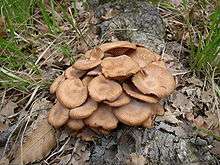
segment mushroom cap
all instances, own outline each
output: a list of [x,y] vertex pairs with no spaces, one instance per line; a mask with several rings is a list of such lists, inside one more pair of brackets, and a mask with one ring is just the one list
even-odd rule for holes
[[152,62],[157,60],[159,55],[158,55],[155,53],[151,51],[150,50],[143,47],[137,47],[137,49],[130,54],[129,55],[134,61],[138,63],[141,68],[146,66]]
[[101,75],[102,74],[101,69],[101,67],[99,66],[95,68],[87,73],[88,76],[94,76]]
[[58,87],[65,79],[64,75],[61,75],[57,77],[53,82],[50,87],[50,93],[53,94],[55,93]]
[[84,86],[88,87],[89,82],[95,77],[90,76],[86,76],[82,79],[82,84],[83,82]]
[[151,105],[151,104],[145,102],[141,102],[133,99],[129,104],[119,107],[114,109],[113,112],[118,119],[119,121],[123,123],[131,126],[140,125],[151,116],[154,110]]
[[164,61],[160,60],[159,61],[155,61],[150,64],[156,65],[165,69],[167,69],[166,64]]
[[152,115],[146,120],[142,123],[142,126],[146,128],[152,128],[154,123],[154,120],[156,116],[154,113],[153,115]]
[[76,61],[73,65],[74,68],[81,70],[88,70],[93,68],[97,66],[101,63],[101,60],[97,59],[97,60],[84,59],[80,59]]
[[104,101],[104,103],[105,103],[112,107],[117,107],[128,104],[129,103],[131,99],[123,92],[116,100],[112,102],[108,101]]
[[99,59],[99,60],[103,58],[104,56],[104,52],[99,48],[93,48],[95,49],[91,49],[86,52],[85,55],[86,58],[91,60],[95,60]]
[[96,110],[98,106],[97,102],[96,102],[90,98],[88,98],[86,102],[80,106],[72,109],[70,111],[70,117],[73,119],[81,119],[85,118],[89,116]]
[[64,73],[65,78],[69,79],[76,78],[80,78],[87,72],[85,71],[76,69],[71,66],[72,67],[67,68]]
[[142,126],[146,128],[152,128],[154,123],[154,119],[156,118],[156,115],[164,115],[165,112],[163,106],[158,103],[154,104],[151,104],[153,109],[155,110],[151,112],[153,113],[151,114],[153,115],[149,116],[149,118],[142,123]]
[[125,54],[128,50],[132,49],[134,50],[136,49],[136,45],[131,43],[127,41],[114,41],[116,42],[105,43],[99,46],[99,47],[104,53],[108,53],[112,54],[116,56]]
[[50,124],[56,128],[58,128],[62,126],[68,121],[69,117],[69,109],[68,109],[64,107],[58,102],[56,102],[56,103],[51,109],[48,114],[48,121]]
[[160,98],[163,98],[167,96],[172,93],[175,88],[175,82],[174,78],[171,73],[167,70],[163,68],[153,64],[149,64],[149,65],[145,67],[139,72],[132,77],[132,81],[134,84],[142,93],[147,94],[153,94]]
[[71,129],[75,131],[77,131],[83,128],[85,124],[84,124],[83,120],[71,119],[69,119],[66,125]]
[[134,87],[135,86],[131,84],[129,85],[125,83],[123,83],[123,88],[126,93],[132,97],[140,100],[145,102],[152,103],[157,103],[159,100],[159,98],[155,97],[157,96],[149,95],[145,95],[143,94]]
[[111,106],[110,108],[109,106],[102,104],[101,103],[98,107],[98,109],[90,116],[84,120],[85,124],[91,127],[96,128],[101,128],[105,130],[110,130],[116,128],[118,123],[118,119],[116,118],[112,112]]
[[110,57],[104,58],[101,64],[102,69],[102,73],[106,76],[104,77],[111,78],[123,77],[128,77],[136,73],[140,70],[140,68],[137,63],[128,56],[126,55],[120,55],[122,56],[114,57]]
[[117,99],[122,93],[122,89],[120,85],[118,83],[111,80],[106,79],[104,76],[100,75],[91,80],[90,83],[88,85],[89,94],[91,97],[93,99],[98,102],[105,101],[103,100],[113,101]]
[[84,86],[81,80],[77,78],[73,79],[67,79],[64,81],[62,83],[57,89],[56,94],[57,98],[61,104],[68,108],[74,108],[81,105],[82,104],[86,101],[87,97],[87,90],[86,86]]

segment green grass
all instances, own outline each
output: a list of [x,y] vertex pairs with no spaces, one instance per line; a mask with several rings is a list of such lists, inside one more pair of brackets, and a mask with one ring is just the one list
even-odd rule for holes
[[198,1],[193,1],[183,0],[179,6],[176,6],[169,1],[163,1],[158,5],[162,8],[169,11],[171,15],[172,19],[176,20],[184,25],[182,31],[189,34],[188,40],[186,41],[185,45],[188,46],[191,52],[190,55],[191,57],[189,62],[191,66],[191,68],[197,72],[201,72],[205,73],[210,67],[216,68],[216,74],[220,74],[220,59],[219,55],[220,49],[219,50],[220,42],[220,12],[219,1],[204,0]]

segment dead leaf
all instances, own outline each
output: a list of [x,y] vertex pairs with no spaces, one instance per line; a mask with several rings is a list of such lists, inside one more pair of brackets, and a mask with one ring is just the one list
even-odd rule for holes
[[215,112],[207,111],[205,113],[207,116],[208,117],[204,119],[206,124],[209,130],[210,129],[214,129],[219,127],[219,121],[218,116]]
[[1,122],[0,123],[0,133],[7,129],[8,127],[8,125]]
[[4,16],[0,16],[0,38],[6,37],[7,34],[6,31],[5,21],[5,17]]
[[178,108],[181,112],[185,113],[188,112],[192,112],[194,105],[191,100],[186,97],[186,96],[179,92],[175,92],[172,96],[172,98],[171,98],[173,103],[172,104],[173,107]]
[[180,113],[173,113],[169,110],[167,110],[164,114],[164,116],[157,116],[156,121],[165,121],[169,123],[176,124],[182,123],[183,122],[178,119],[177,118],[178,115],[179,117]]
[[2,109],[0,112],[0,115],[7,117],[13,115],[14,113],[14,109],[18,107],[16,103],[15,103],[10,100]]
[[204,124],[204,120],[202,116],[199,116],[197,117],[193,120],[194,124],[198,127],[202,127]]
[[19,149],[15,156],[15,160],[11,163],[14,164],[21,164],[22,161],[25,164],[36,161],[36,160],[40,160],[46,156],[50,151],[51,149],[55,147],[56,143],[55,132],[54,128],[47,122],[47,119],[43,119],[38,122],[38,125],[35,130],[32,131],[27,137],[24,142],[22,152],[20,147]]
[[7,158],[3,157],[0,161],[0,165],[9,165],[9,160]]

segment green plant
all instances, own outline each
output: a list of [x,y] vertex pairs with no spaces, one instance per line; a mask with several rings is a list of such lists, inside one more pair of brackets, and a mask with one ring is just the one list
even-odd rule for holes
[[191,37],[190,43],[191,48],[192,60],[192,68],[198,70],[196,71],[201,71],[202,69],[206,69],[208,64],[210,64],[215,67],[219,68],[220,66],[220,60],[219,56],[220,50],[220,10],[217,8],[210,16],[210,22],[208,28],[208,33],[207,37],[203,37],[201,32],[198,32],[198,46],[196,47],[194,43],[194,38]]

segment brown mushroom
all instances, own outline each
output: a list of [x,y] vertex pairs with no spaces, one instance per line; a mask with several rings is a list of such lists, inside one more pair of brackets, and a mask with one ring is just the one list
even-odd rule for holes
[[101,75],[102,74],[101,69],[101,67],[99,66],[95,68],[87,73],[88,76],[94,76]]
[[67,79],[64,81],[62,83],[57,89],[56,94],[57,98],[61,104],[68,108],[74,108],[81,105],[82,104],[86,101],[87,97],[87,88],[85,87],[80,79],[74,78],[76,79]]
[[92,80],[91,80],[88,86],[89,94],[91,97],[93,99],[98,102],[105,101],[103,100],[113,101],[117,99],[122,93],[122,89],[119,83],[107,79],[103,76],[101,75],[96,77]]
[[116,100],[112,102],[108,101],[104,101],[104,103],[105,103],[112,107],[117,107],[128,104],[129,103],[131,99],[123,92]]
[[123,83],[123,88],[126,93],[132,97],[140,100],[143,101],[150,103],[157,103],[159,100],[159,98],[155,96],[151,95],[145,95],[143,94],[134,87],[134,85],[130,84],[129,85],[125,83]]
[[98,107],[97,102],[96,102],[90,98],[88,98],[86,102],[80,106],[72,109],[70,111],[70,117],[73,119],[82,119],[87,117],[91,115],[97,108]]
[[156,65],[165,69],[167,69],[166,64],[164,61],[160,60],[159,61],[155,61],[150,64],[152,64]]
[[116,42],[106,43],[105,43],[99,46],[99,47],[104,53],[108,53],[112,54],[116,56],[125,54],[125,53],[131,49],[134,50],[136,49],[136,45],[131,43],[127,41],[114,41]]
[[58,87],[65,79],[64,75],[61,75],[57,77],[53,82],[50,87],[50,93],[53,94],[55,93]]
[[53,126],[56,128],[58,128],[62,126],[68,121],[69,117],[69,109],[68,109],[64,107],[58,102],[52,107],[53,108],[49,111],[48,116],[48,122]]
[[84,59],[80,59],[76,61],[73,65],[74,68],[81,70],[88,70],[94,68],[100,64],[101,62],[102,61],[98,59],[96,60]]
[[98,107],[98,109],[90,116],[84,120],[85,124],[89,126],[89,127],[96,128],[101,128],[105,130],[111,130],[117,127],[118,121],[118,120],[114,115],[112,112],[111,106],[110,108],[109,106],[102,104],[101,103]]
[[76,69],[71,66],[72,67],[67,68],[64,73],[65,78],[69,79],[76,78],[80,78],[87,72],[85,71]]
[[140,68],[136,62],[129,57],[125,55],[121,55],[123,56],[114,57],[110,57],[104,58],[101,64],[102,69],[102,73],[106,76],[104,77],[111,78],[124,77],[128,77],[136,73],[140,70]]
[[151,104],[144,102],[142,102],[132,99],[130,103],[128,104],[114,109],[113,112],[118,119],[120,121],[125,124],[133,126],[138,125],[140,125],[146,120],[153,114],[154,114],[154,109]]
[[95,77],[89,76],[85,76],[82,80],[83,85],[87,87],[88,87],[89,82]]
[[84,126],[84,122],[81,120],[73,119],[69,119],[66,125],[72,130],[77,131],[83,128]]
[[95,49],[91,49],[86,52],[85,55],[86,58],[91,60],[95,60],[99,59],[99,60],[103,58],[104,56],[104,52],[99,48],[93,48]]
[[153,115],[149,116],[149,118],[142,123],[142,126],[146,128],[152,128],[154,124],[154,120],[156,116],[155,114],[151,114]]
[[138,63],[141,68],[146,66],[152,62],[157,60],[159,55],[158,55],[155,53],[151,51],[150,50],[143,47],[137,47],[137,49],[130,54],[129,53],[129,57],[131,57],[134,61]]
[[142,93],[147,94],[151,94],[155,95],[160,98],[163,98],[167,96],[172,93],[175,88],[175,82],[174,78],[171,73],[167,70],[163,68],[153,64],[149,64],[149,65],[141,69],[144,69],[132,77],[132,81],[134,84]]
[[143,127],[148,128],[152,128],[154,123],[154,119],[155,119],[157,115],[164,115],[165,112],[163,107],[158,103],[156,104],[151,104],[153,109],[154,109],[152,112],[152,113],[147,120],[145,120],[142,124]]

